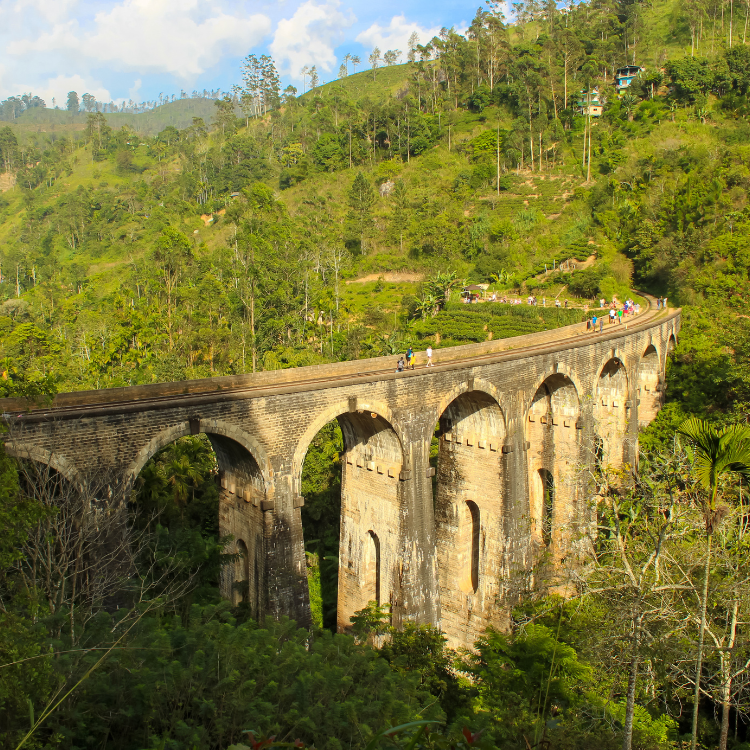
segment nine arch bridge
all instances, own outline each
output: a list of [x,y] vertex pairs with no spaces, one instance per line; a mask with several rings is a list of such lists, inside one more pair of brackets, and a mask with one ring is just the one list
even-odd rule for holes
[[[488,625],[504,626],[512,596],[511,578],[520,572],[528,578],[539,550],[563,560],[577,531],[591,523],[590,475],[598,461],[615,465],[636,460],[638,428],[652,420],[661,403],[666,361],[680,328],[680,311],[657,311],[652,308],[627,324],[607,326],[603,333],[585,333],[583,324],[532,335],[436,351],[435,367],[424,368],[424,355],[417,353],[415,370],[396,374],[392,357],[201,380],[58,395],[51,406],[32,408],[10,399],[0,403],[13,428],[5,437],[8,454],[45,463],[75,483],[107,470],[128,489],[150,457],[181,436],[205,433],[214,447],[220,472],[220,530],[233,536],[241,562],[225,569],[221,587],[228,597],[239,591],[257,616],[286,614],[304,625],[310,618],[300,496],[302,465],[311,441],[324,425],[337,418],[343,434],[338,615],[339,629],[347,628],[350,616],[372,599],[390,605],[395,626],[407,618],[440,626],[452,645],[470,645]],[[433,435],[439,436],[437,470],[429,463]]]

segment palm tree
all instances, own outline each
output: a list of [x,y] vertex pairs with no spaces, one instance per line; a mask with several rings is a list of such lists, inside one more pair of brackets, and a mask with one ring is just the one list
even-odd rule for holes
[[627,115],[628,121],[633,121],[633,113],[639,102],[639,100],[637,96],[630,94],[625,94],[621,100],[621,108]]
[[169,462],[165,469],[165,473],[168,478],[168,484],[172,487],[174,500],[177,505],[181,507],[187,503],[188,497],[188,493],[192,492],[193,496],[197,484],[201,478],[201,473],[193,464],[189,456],[182,455]]
[[[689,418],[680,425],[678,432],[692,443],[694,450],[694,466],[699,484],[707,494],[702,500],[702,508],[705,520],[707,545],[700,608],[700,619],[697,651],[691,745],[691,750],[696,750],[703,648],[705,630],[712,541],[713,533],[727,512],[726,506],[716,504],[719,498],[719,483],[722,477],[734,471],[750,478],[750,428],[743,425],[733,425],[720,429],[705,421],[697,418]],[[727,716],[729,707],[724,705]]]

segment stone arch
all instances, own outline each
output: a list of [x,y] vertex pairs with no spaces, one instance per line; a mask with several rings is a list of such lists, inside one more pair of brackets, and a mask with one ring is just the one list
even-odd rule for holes
[[674,331],[671,331],[667,341],[667,344],[665,349],[666,353],[666,357],[673,353],[676,348],[677,344],[677,339]]
[[[292,460],[292,468],[293,476],[297,479],[301,474],[302,466],[312,441],[321,429],[330,422],[350,413],[350,400],[341,400],[329,406],[310,423],[298,441]],[[403,445],[402,439],[390,409],[385,403],[371,400],[365,401],[357,398],[355,412],[374,413],[386,421],[399,439],[399,443]]]
[[597,432],[602,442],[602,465],[620,466],[626,459],[629,420],[631,415],[630,404],[630,384],[625,364],[618,356],[608,358],[597,375],[594,391],[594,416]]
[[29,460],[47,465],[56,471],[70,482],[80,487],[82,483],[82,477],[74,463],[62,455],[54,453],[44,448],[9,439],[5,444],[6,453],[12,457],[23,460]]
[[472,390],[464,386],[451,392],[452,400],[444,405],[439,416],[437,482],[435,505],[435,531],[441,610],[441,627],[452,645],[472,647],[475,633],[481,632],[490,625],[502,626],[503,611],[496,605],[501,595],[500,582],[504,556],[504,511],[507,482],[506,456],[503,452],[507,434],[506,417],[496,398],[488,392],[487,383],[480,390],[476,381]]
[[487,380],[475,378],[472,383],[472,387],[466,382],[452,388],[446,395],[442,397],[438,404],[436,414],[436,422],[444,414],[449,405],[465,393],[480,392],[484,393],[493,399],[504,413],[503,407],[501,406],[502,398],[502,394],[496,386]]
[[[578,514],[578,499],[582,490],[579,470],[582,446],[581,392],[570,375],[561,371],[549,375],[540,382],[528,407],[526,416],[527,466],[530,529],[533,541],[539,547],[545,547],[552,552],[555,559],[565,554],[570,538],[570,530]],[[548,475],[555,491],[551,518],[545,516],[545,489],[548,484],[541,480]]]
[[651,341],[641,356],[638,366],[638,379],[637,383],[638,403],[638,416],[639,426],[643,427],[650,423],[655,417],[662,405],[663,379],[663,372],[660,364],[661,357],[655,345]]
[[[350,617],[370,601],[374,587],[372,576],[375,569],[379,600],[395,608],[399,598],[400,545],[405,492],[401,480],[406,467],[402,440],[390,409],[380,401],[347,399],[331,404],[312,421],[298,441],[292,462],[294,486],[300,489],[303,464],[310,444],[318,432],[327,424],[336,419],[341,430],[344,445],[341,455],[341,497],[338,580],[337,628],[341,631],[351,628]],[[373,568],[375,551],[377,566]]]
[[157,453],[168,445],[183,437],[203,432],[210,438],[214,436],[227,438],[241,446],[251,455],[257,466],[265,485],[269,481],[272,472],[270,462],[265,451],[257,440],[240,428],[236,426],[217,419],[198,420],[198,424],[191,427],[191,421],[180,422],[164,430],[156,435],[139,451],[126,473],[127,480],[132,483],[138,476],[144,465]]
[[239,578],[240,572],[236,564],[222,568],[220,586],[223,596],[235,602],[237,584],[242,582],[252,617],[263,617],[267,609],[267,595],[266,586],[267,528],[271,522],[266,517],[266,490],[270,476],[270,466],[265,452],[255,439],[236,426],[217,419],[201,420],[197,419],[180,422],[165,429],[156,435],[139,451],[126,474],[126,482],[132,486],[146,462],[164,448],[182,437],[203,433],[207,436],[215,453],[219,470],[219,526],[221,537],[232,536],[244,545],[247,577]]
[[562,367],[557,370],[552,372],[548,372],[538,377],[526,394],[531,395],[531,400],[526,406],[526,411],[538,396],[541,386],[545,384],[552,379],[553,383],[559,382],[560,377],[567,382],[573,387],[576,397],[580,403],[580,394],[584,394],[588,391],[583,385],[577,374],[565,367]]

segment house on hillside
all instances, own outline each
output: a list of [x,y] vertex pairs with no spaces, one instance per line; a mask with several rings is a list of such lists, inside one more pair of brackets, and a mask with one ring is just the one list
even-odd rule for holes
[[590,92],[584,89],[579,92],[579,96],[577,102],[577,109],[581,115],[589,115],[592,117],[601,117],[603,110],[603,101],[600,97],[599,92],[597,88],[593,88]]
[[634,79],[640,76],[644,69],[643,67],[636,65],[629,65],[617,69],[615,76],[615,86],[618,96],[621,96],[624,92],[631,84]]

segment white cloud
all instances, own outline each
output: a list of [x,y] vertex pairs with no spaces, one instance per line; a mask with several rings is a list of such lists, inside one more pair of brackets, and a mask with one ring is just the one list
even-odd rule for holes
[[142,84],[142,79],[138,78],[133,85],[129,90],[128,95],[129,93],[129,98],[135,101],[138,101],[138,94],[141,88]]
[[407,20],[404,14],[391,17],[390,23],[386,26],[375,23],[356,37],[356,41],[360,43],[369,50],[377,46],[382,52],[393,49],[400,50],[403,54],[401,62],[405,62],[408,51],[408,40],[412,33],[416,32],[419,38],[419,43],[425,45],[440,32],[440,27],[425,28],[415,22]]
[[52,107],[52,99],[55,98],[57,107],[65,108],[67,100],[67,93],[75,90],[81,98],[84,93],[90,93],[99,101],[111,101],[110,92],[99,82],[84,78],[80,75],[67,76],[59,75],[54,78],[50,78],[45,82],[33,85],[21,85],[18,90],[31,91],[46,101],[48,107]]
[[[165,72],[188,79],[201,74],[225,56],[243,54],[256,45],[270,32],[271,22],[266,15],[228,14],[204,0],[125,0],[96,14],[91,29],[83,29],[76,20],[60,19],[46,32],[34,37],[10,42],[6,53],[15,56],[62,51],[95,59],[99,62],[112,62],[144,72]],[[20,0],[24,2],[44,3],[49,0]]]
[[279,21],[273,40],[270,45],[270,50],[282,73],[298,78],[300,69],[306,65],[315,65],[322,70],[328,72],[332,71],[336,63],[334,48],[343,40],[344,30],[348,28],[357,20],[351,11],[347,14],[341,13],[339,0],[317,3],[313,0],[308,0],[298,7],[291,18]]

